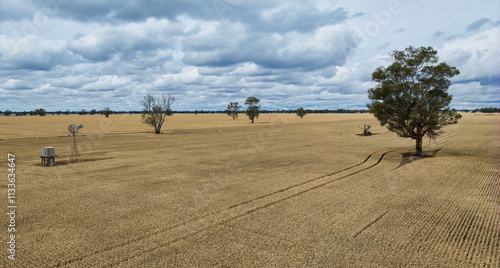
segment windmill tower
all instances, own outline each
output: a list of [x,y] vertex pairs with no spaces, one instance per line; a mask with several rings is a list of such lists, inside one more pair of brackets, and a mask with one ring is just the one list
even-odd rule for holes
[[83,125],[78,126],[75,124],[71,124],[70,126],[69,124],[68,131],[72,134],[73,138],[73,142],[71,151],[70,156],[70,162],[79,162],[79,155],[76,143],[76,136],[75,136],[78,132],[80,128],[83,128]]

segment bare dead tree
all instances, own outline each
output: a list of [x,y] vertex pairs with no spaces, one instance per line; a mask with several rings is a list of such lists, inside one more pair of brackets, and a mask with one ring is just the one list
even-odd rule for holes
[[365,136],[369,136],[373,134],[368,130],[372,127],[369,125],[364,124],[364,126],[362,127],[359,126],[360,129],[363,130],[363,133],[360,135]]

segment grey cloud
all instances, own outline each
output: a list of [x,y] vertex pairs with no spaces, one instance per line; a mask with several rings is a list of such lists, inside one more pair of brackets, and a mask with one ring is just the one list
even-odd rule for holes
[[[354,36],[352,24],[363,23],[369,17],[371,4],[364,3],[354,7],[336,0],[310,1],[286,0],[267,1],[218,0],[124,1],[119,0],[101,1],[94,0],[84,1],[53,0],[41,2],[33,0],[9,2],[0,0],[0,22],[4,27],[0,32],[0,92],[9,98],[10,110],[29,110],[42,106],[48,110],[81,109],[140,109],[138,101],[146,94],[173,94],[177,99],[173,109],[224,109],[229,101],[243,101],[250,95],[261,97],[265,109],[306,107],[315,108],[364,108],[367,90],[371,85],[371,73],[379,66],[388,66],[387,50],[391,44],[401,46],[399,38],[407,42],[422,41],[439,48],[444,40],[458,43],[439,52],[440,56],[459,68],[462,73],[453,83],[461,87],[456,98],[462,102],[479,100],[472,94],[461,94],[479,87],[489,97],[500,81],[494,73],[492,48],[477,49],[488,45],[481,42],[497,32],[487,32],[498,24],[493,17],[472,22],[468,27],[471,31],[451,29],[438,20],[431,22],[445,27],[439,31],[426,28],[414,33],[420,25],[406,21],[372,38],[372,45],[359,50],[359,41]],[[20,36],[12,25],[31,21],[37,12],[45,12],[51,21],[46,26],[37,28],[32,36]],[[475,31],[485,34],[475,37]],[[474,18],[486,17],[475,13]],[[400,23],[395,15],[393,23]],[[464,49],[469,43],[472,49]]]
[[456,38],[462,37],[460,35],[448,33],[449,32],[440,31],[436,31],[438,32],[434,32],[431,36],[431,41],[434,41],[434,39],[441,39],[445,41],[450,41]]
[[200,66],[225,66],[245,62],[253,62],[261,66],[269,68],[298,68],[306,70],[312,70],[331,65],[340,65],[344,64],[347,57],[350,53],[357,45],[357,41],[352,32],[344,26],[328,26],[316,29],[313,33],[302,34],[293,32],[282,34],[267,34],[247,33],[245,29],[235,32],[228,33],[220,31],[215,32],[216,39],[220,41],[223,45],[215,46],[210,50],[201,51],[191,48],[187,45],[187,49],[184,61],[188,64]]
[[325,9],[316,2],[288,1],[283,0],[275,1],[267,1],[213,0],[207,1],[185,0],[173,0],[165,1],[155,0],[133,1],[122,1],[118,0],[100,1],[95,0],[87,1],[55,1],[52,6],[32,0],[31,5],[38,5],[40,9],[48,10],[49,15],[86,22],[104,21],[117,23],[121,21],[129,22],[136,21],[143,21],[151,17],[160,19],[165,18],[174,21],[178,16],[183,14],[194,18],[206,20],[229,20],[233,22],[240,22],[248,24],[261,31],[286,31],[293,30],[305,32],[321,26],[344,21],[347,17],[347,12],[342,8]]
[[359,17],[366,15],[366,13],[360,12],[354,14],[350,17],[354,18]]
[[391,42],[385,42],[385,43],[375,48],[378,50],[386,51],[387,49],[391,44]]
[[10,1],[2,0],[0,3],[0,22],[5,21],[10,21],[12,20],[17,21],[27,19],[31,19],[35,13],[38,9],[35,4],[29,3],[24,3],[20,1]]
[[473,22],[466,27],[467,31],[476,31],[480,29],[483,26],[487,24],[491,24],[492,22],[490,19],[486,18],[482,18]]
[[171,58],[171,53],[158,57],[157,49],[166,50],[172,48],[172,44],[168,42],[169,35],[178,31],[175,25],[170,27],[171,23],[164,20],[157,21],[152,19],[145,22],[128,24],[118,27],[114,27],[96,31],[95,34],[83,35],[77,35],[74,40],[68,42],[67,48],[74,53],[88,60],[97,62],[110,60],[113,56],[117,55],[127,60],[134,60],[138,56],[147,58],[152,61],[156,62],[161,59]]
[[447,56],[448,60],[450,60],[454,65],[461,66],[465,65],[472,57],[473,56],[471,51],[461,50],[455,50]]
[[260,23],[251,23],[252,27],[256,28],[263,31],[280,32],[290,31],[307,32],[311,31],[319,27],[341,23],[347,19],[347,13],[344,9],[340,8],[332,10],[323,10],[319,9],[313,5],[314,2],[308,1],[303,4],[298,4],[281,6],[266,10],[258,14],[259,20]]
[[0,65],[0,69],[20,69],[49,71],[54,67],[61,64],[70,64],[76,61],[65,48],[64,42],[58,41],[48,41],[36,36],[32,36],[24,37],[20,36],[8,37],[4,35],[0,35],[0,42],[3,44],[0,47],[0,57],[1,61]]
[[439,38],[448,34],[442,31],[438,31],[432,34],[433,39],[434,38]]
[[72,41],[68,43],[67,48],[74,53],[83,57],[88,60],[97,62],[109,60],[113,55],[115,51],[110,47],[106,47],[105,44],[101,44],[95,36],[91,35],[87,36]]
[[9,79],[0,84],[0,89],[9,90],[27,90],[31,89],[33,85],[29,83],[26,81],[24,81],[16,79]]
[[116,0],[100,1],[96,0],[80,1],[49,1],[50,5],[46,2],[41,2],[34,0],[30,0],[31,4],[37,6],[43,10],[48,10],[49,15],[67,19],[76,20],[84,22],[95,22],[104,21],[118,24],[122,22],[132,22],[143,21],[151,17],[158,18],[174,19],[181,14],[187,14],[192,17],[207,19],[209,20],[218,19],[229,10],[235,12],[234,4],[227,4],[233,1],[223,0],[206,1],[184,0],[174,0],[164,1],[156,0],[126,1]]

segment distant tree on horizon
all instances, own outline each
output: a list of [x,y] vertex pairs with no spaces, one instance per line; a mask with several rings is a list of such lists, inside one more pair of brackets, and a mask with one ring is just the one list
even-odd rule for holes
[[389,131],[395,132],[401,137],[416,139],[416,155],[422,158],[422,138],[426,135],[432,140],[442,133],[441,128],[446,125],[457,123],[461,115],[449,107],[452,97],[447,91],[451,83],[449,79],[460,73],[458,69],[443,62],[435,65],[438,61],[437,51],[431,47],[414,48],[410,46],[402,51],[395,51],[390,54],[394,59],[394,63],[385,68],[380,66],[372,73],[372,80],[378,83],[377,86],[368,90],[370,102],[367,106],[369,111],[380,121],[381,125],[386,125]]
[[37,115],[42,116],[40,117],[46,116],[46,112],[45,109],[41,108],[40,109],[36,109],[34,112],[36,116]]
[[253,124],[256,117],[258,119],[260,112],[260,105],[257,103],[260,103],[260,99],[257,98],[252,96],[253,97],[248,97],[245,102],[245,105],[247,105],[246,114],[252,122]]
[[490,107],[484,107],[482,108],[477,108],[472,111],[472,113],[478,113],[476,112],[487,113],[498,113],[500,112],[500,108]]
[[151,95],[146,95],[141,102],[144,108],[142,114],[142,122],[155,128],[155,134],[160,134],[161,129],[166,118],[168,116],[172,114],[171,105],[175,102],[175,97],[169,96],[156,97]]
[[238,105],[238,102],[230,102],[227,107],[226,111],[227,115],[233,118],[234,121],[238,116],[239,109],[242,107]]
[[301,107],[302,108],[298,108],[296,111],[297,116],[299,116],[302,120],[303,116],[305,116],[308,112],[308,111]]
[[107,119],[111,113],[112,115],[112,110],[111,112],[110,108],[105,108],[102,112],[103,116],[104,115]]
[[64,113],[65,115],[69,115],[70,113],[69,109],[67,109]]
[[92,109],[89,114],[91,115],[95,115],[97,112],[97,110],[96,109]]
[[7,110],[3,112],[5,116],[9,116],[13,113],[9,110]]

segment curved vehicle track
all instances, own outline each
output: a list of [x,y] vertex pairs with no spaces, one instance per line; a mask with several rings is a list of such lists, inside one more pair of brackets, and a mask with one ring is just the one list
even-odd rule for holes
[[[252,199],[232,205],[226,208],[200,218],[187,222],[165,228],[127,241],[111,247],[96,251],[91,255],[83,256],[59,262],[57,266],[71,265],[79,266],[83,265],[88,266],[102,265],[104,260],[108,260],[115,259],[107,265],[116,265],[147,252],[153,251],[184,239],[188,238],[217,226],[240,218],[252,213],[266,208],[275,204],[337,181],[349,178],[354,175],[371,169],[378,165],[390,151],[378,151],[369,155],[361,162],[346,168],[296,184],[287,187]],[[117,260],[116,256],[125,256]]]

